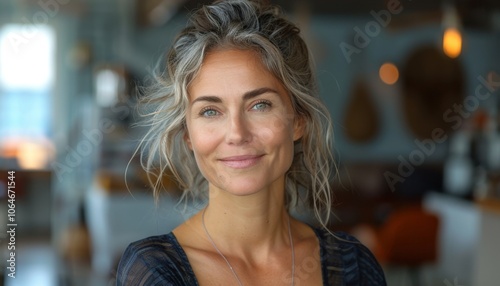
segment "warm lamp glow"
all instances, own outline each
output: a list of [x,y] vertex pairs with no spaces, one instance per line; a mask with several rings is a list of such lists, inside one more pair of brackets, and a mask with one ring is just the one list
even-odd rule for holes
[[5,140],[0,146],[0,157],[7,158],[11,158],[9,159],[15,158],[17,157],[18,151],[19,142],[16,141],[18,140]]
[[451,58],[455,58],[459,56],[461,52],[462,44],[462,38],[460,33],[457,29],[453,28],[449,28],[444,31],[443,40],[443,50],[446,55]]
[[387,84],[392,85],[397,82],[397,81],[399,77],[399,73],[398,69],[394,64],[390,63],[385,63],[380,67],[379,72],[380,79]]
[[34,143],[30,142],[25,142],[19,146],[18,161],[21,168],[26,169],[42,169],[46,167],[48,163],[49,159],[49,155],[45,147],[39,144]]
[[45,169],[53,158],[55,150],[52,143],[45,139],[41,139],[37,140],[19,140],[17,148],[17,161],[19,165],[22,169],[29,169],[34,170],[41,169]]

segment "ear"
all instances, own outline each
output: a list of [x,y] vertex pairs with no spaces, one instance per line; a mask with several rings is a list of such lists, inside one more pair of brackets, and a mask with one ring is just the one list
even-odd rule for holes
[[187,127],[186,129],[185,127],[184,134],[183,138],[185,142],[190,150],[194,150],[192,148],[192,145],[188,130],[187,131]]
[[295,141],[299,139],[304,135],[306,122],[303,116],[299,115],[297,115],[294,119],[294,128],[293,141]]

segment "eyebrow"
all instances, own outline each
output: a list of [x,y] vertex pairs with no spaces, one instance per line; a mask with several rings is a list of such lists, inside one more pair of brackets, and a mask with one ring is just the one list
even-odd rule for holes
[[[275,90],[271,88],[266,87],[262,87],[257,89],[246,92],[243,95],[243,100],[249,100],[262,94],[267,93],[273,93],[277,94],[279,93]],[[221,97],[210,95],[206,95],[208,96],[201,96],[195,99],[191,104],[193,104],[200,101],[204,101],[214,103],[221,103],[222,101]]]

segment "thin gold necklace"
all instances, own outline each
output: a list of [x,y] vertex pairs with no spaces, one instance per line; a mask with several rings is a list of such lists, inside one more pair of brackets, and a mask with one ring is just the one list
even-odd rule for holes
[[[218,253],[224,260],[233,274],[237,281],[239,286],[243,286],[242,282],[241,281],[234,269],[228,260],[222,253],[218,248],[209,233],[206,227],[205,222],[205,214],[207,207],[203,210],[202,217],[202,224],[205,232],[209,240],[214,248]],[[288,229],[289,239],[291,247],[292,263],[292,277],[291,284],[292,286],[294,285],[295,263],[295,254],[294,249],[293,238],[291,234],[290,218],[288,215]]]

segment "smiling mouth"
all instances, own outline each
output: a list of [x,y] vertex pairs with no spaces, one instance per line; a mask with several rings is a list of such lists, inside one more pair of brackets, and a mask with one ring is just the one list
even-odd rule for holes
[[251,167],[257,164],[263,156],[264,155],[247,155],[243,156],[237,156],[224,158],[219,160],[220,161],[225,165],[232,168],[238,169],[242,169],[246,168]]

